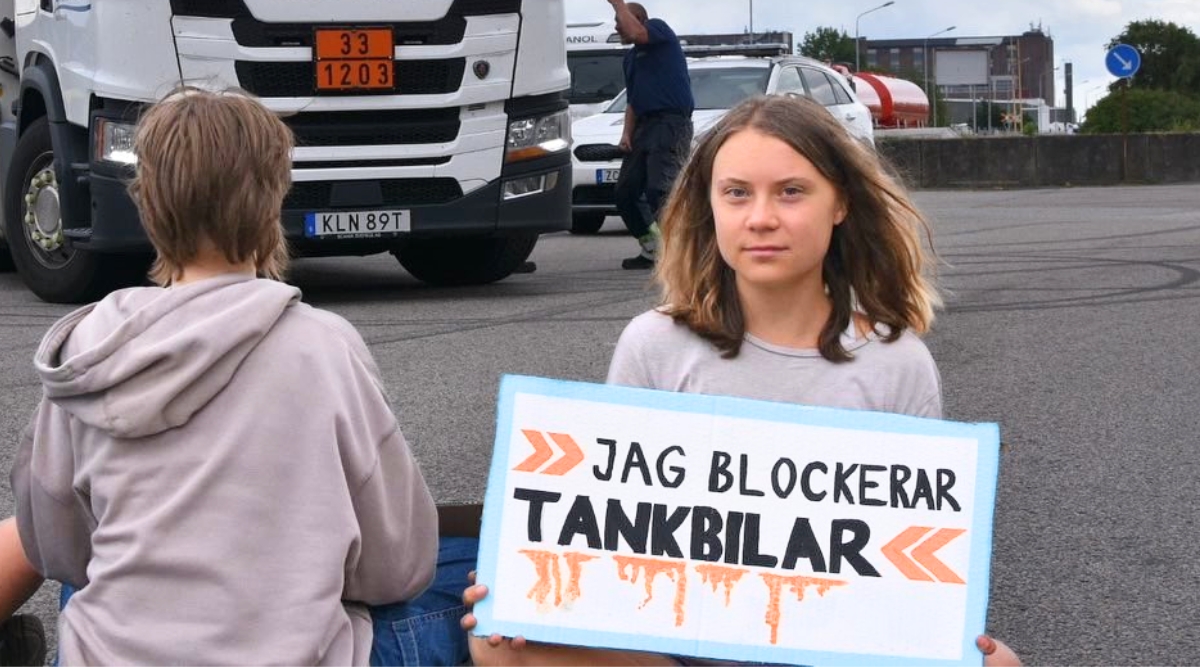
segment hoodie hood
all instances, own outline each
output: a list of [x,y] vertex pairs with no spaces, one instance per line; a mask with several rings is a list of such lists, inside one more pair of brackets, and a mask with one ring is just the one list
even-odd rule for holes
[[146,437],[183,425],[225,387],[245,359],[292,304],[299,302],[300,290],[287,284],[240,275],[227,275],[173,288],[136,288],[115,292],[100,302],[75,311],[55,324],[44,337],[35,356],[35,365],[47,398],[84,423],[119,438]]

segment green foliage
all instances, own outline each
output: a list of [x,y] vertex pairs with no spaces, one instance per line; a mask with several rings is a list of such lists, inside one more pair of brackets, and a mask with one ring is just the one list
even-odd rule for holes
[[1108,49],[1120,42],[1138,48],[1141,55],[1141,66],[1132,80],[1132,88],[1174,91],[1187,94],[1200,94],[1200,38],[1189,29],[1170,22],[1155,20],[1142,20],[1129,23],[1123,32],[1107,44]]
[[805,33],[799,48],[799,54],[822,61],[849,63],[855,62],[855,50],[854,39],[844,31],[831,27],[816,27],[815,32]]
[[1032,113],[1025,113],[1022,117],[1021,131],[1024,136],[1036,136],[1039,131],[1037,119]]
[[[1088,134],[1134,132],[1200,131],[1200,97],[1171,91],[1139,89],[1135,87],[1125,91],[1116,91],[1103,98],[1089,110],[1081,131]],[[1127,126],[1123,125],[1122,119],[1127,113]]]

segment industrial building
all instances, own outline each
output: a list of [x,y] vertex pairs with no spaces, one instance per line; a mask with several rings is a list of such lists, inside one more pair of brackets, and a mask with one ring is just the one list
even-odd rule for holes
[[[932,98],[935,87],[942,100],[960,100],[969,103],[990,100],[1000,103],[1020,104],[1025,110],[1035,110],[1041,118],[1073,117],[1070,111],[1073,105],[1069,93],[1064,105],[1067,110],[1056,113],[1056,70],[1053,38],[1038,25],[1020,35],[990,36],[932,36],[928,38],[875,40],[863,38],[857,42],[863,70],[889,73],[923,83]],[[1067,81],[1066,90],[1070,91],[1070,63],[1063,74]]]

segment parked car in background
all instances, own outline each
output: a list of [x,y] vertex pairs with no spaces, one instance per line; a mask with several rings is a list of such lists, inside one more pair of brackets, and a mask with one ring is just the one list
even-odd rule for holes
[[[873,145],[874,133],[871,112],[859,99],[844,76],[821,62],[804,57],[782,54],[783,45],[747,45],[726,47],[691,46],[686,48],[690,78],[696,105],[693,120],[696,138],[711,127],[730,109],[745,99],[757,95],[805,95],[821,103],[858,138]],[[615,214],[615,185],[620,173],[622,154],[618,148],[623,129],[626,102],[623,91],[603,112],[574,122],[572,127],[573,147],[573,175],[572,234],[591,234],[599,230],[607,216]]]

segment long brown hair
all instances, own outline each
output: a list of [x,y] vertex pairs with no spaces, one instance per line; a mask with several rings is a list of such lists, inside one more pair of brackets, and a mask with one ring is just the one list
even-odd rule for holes
[[157,255],[150,277],[161,286],[181,277],[184,266],[195,259],[204,244],[209,244],[233,264],[253,259],[258,274],[280,280],[287,266],[288,255],[280,218],[283,199],[291,186],[292,132],[277,116],[252,97],[239,92],[210,92],[188,87],[173,92],[151,108],[141,118],[134,143],[139,162],[130,190]]
[[822,106],[806,98],[760,96],[741,103],[704,134],[676,182],[660,220],[663,241],[655,277],[662,289],[662,310],[714,344],[728,357],[737,356],[745,334],[745,323],[732,269],[724,262],[718,250],[710,195],[713,166],[717,153],[731,136],[749,128],[783,141],[810,161],[836,188],[849,209],[845,222],[835,227],[821,271],[833,309],[820,334],[817,348],[825,359],[838,363],[852,359],[839,340],[857,310],[863,312],[888,343],[896,340],[906,328],[922,334],[930,328],[940,300],[932,280],[932,253],[928,223],[900,184],[891,177],[875,150],[856,139]]

